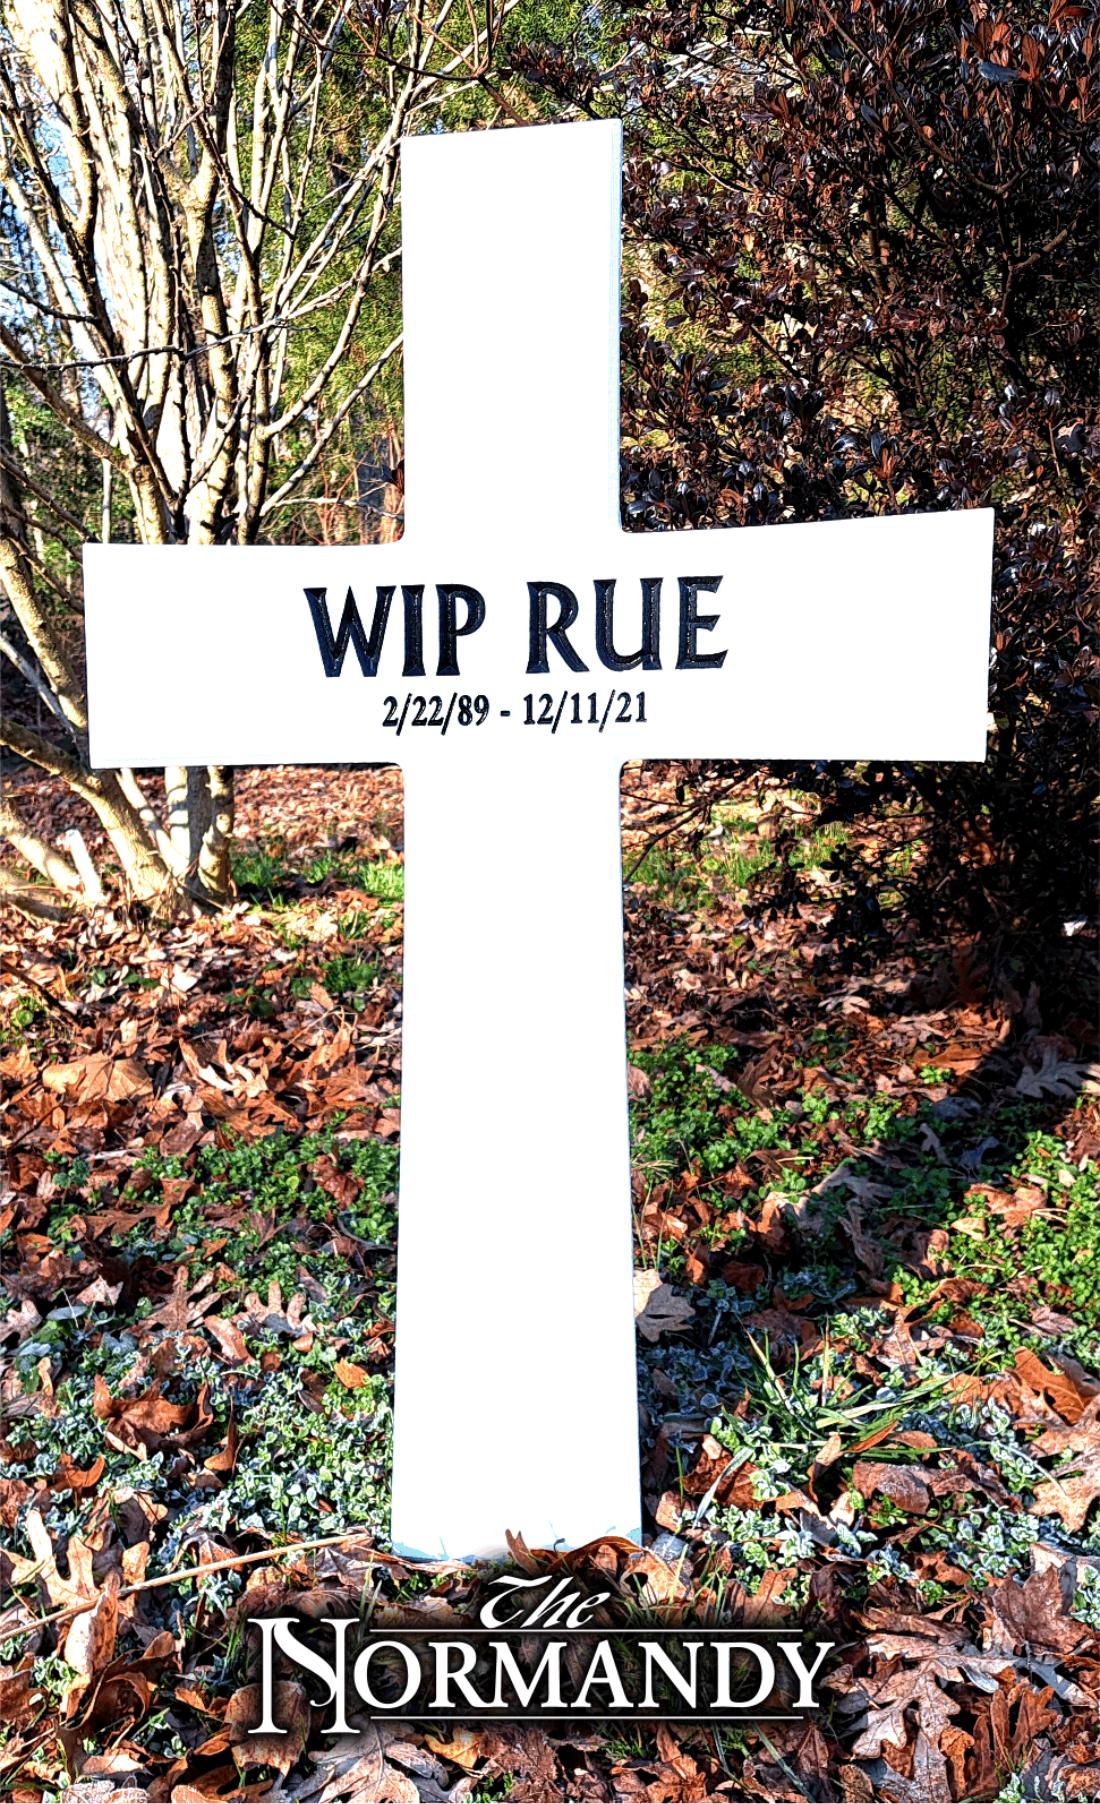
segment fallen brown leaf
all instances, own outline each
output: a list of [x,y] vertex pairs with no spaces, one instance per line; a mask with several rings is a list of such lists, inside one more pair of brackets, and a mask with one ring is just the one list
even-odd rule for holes
[[148,1071],[138,1060],[131,1058],[115,1058],[106,1053],[96,1052],[66,1063],[47,1066],[42,1072],[42,1082],[48,1088],[83,1105],[94,1101],[123,1102],[152,1093],[152,1084]]
[[430,1733],[425,1734],[426,1745],[436,1754],[471,1772],[482,1759],[480,1734],[474,1730],[458,1727],[450,1739],[446,1740]]
[[69,1689],[65,1714],[71,1715],[76,1699],[86,1688],[93,1675],[108,1665],[113,1657],[117,1632],[119,1575],[115,1572],[109,1574],[101,1592],[92,1608],[74,1617],[64,1641],[64,1661],[79,1675],[80,1685]]
[[175,1404],[163,1397],[158,1382],[135,1398],[112,1398],[103,1376],[96,1374],[93,1390],[93,1413],[106,1424],[105,1437],[110,1445],[143,1458],[165,1445],[184,1446],[205,1435],[213,1419],[207,1400],[209,1387],[204,1383],[193,1403]]
[[1073,1361],[1068,1369],[1051,1369],[1031,1349],[1021,1348],[1014,1353],[1015,1370],[1022,1381],[1032,1389],[1048,1398],[1057,1412],[1071,1425],[1077,1422],[1092,1399],[1100,1393],[1100,1383],[1088,1378],[1079,1366],[1073,1371]]
[[333,1366],[333,1374],[345,1388],[352,1389],[360,1388],[369,1383],[370,1375],[366,1369],[361,1366],[349,1361],[338,1359]]
[[679,1295],[652,1270],[635,1272],[634,1281],[634,1306],[636,1325],[644,1339],[654,1345],[663,1333],[683,1332],[694,1318],[694,1308],[688,1299]]
[[898,1507],[912,1514],[922,1514],[926,1512],[932,1499],[929,1487],[921,1473],[914,1467],[875,1461],[859,1460],[853,1468],[852,1483],[865,1499],[877,1494],[886,1497]]
[[986,1594],[985,1601],[993,1613],[991,1645],[1009,1648],[1048,1648],[1058,1655],[1067,1655],[1094,1637],[1088,1627],[1069,1613],[1072,1597],[1066,1599],[1059,1570],[1051,1566],[1040,1572],[1032,1572],[1022,1584],[1010,1576]]
[[1073,1425],[1045,1430],[1032,1445],[1034,1450],[1045,1455],[1069,1455],[1069,1463],[1045,1481],[1036,1486],[1031,1511],[1038,1515],[1058,1515],[1068,1529],[1074,1532],[1081,1530],[1092,1506],[1100,1495],[1100,1399],[1094,1399]]
[[278,1680],[274,1682],[272,1718],[284,1733],[278,1734],[256,1734],[253,1727],[261,1720],[261,1687],[256,1684],[245,1686],[233,1693],[226,1708],[225,1721],[235,1764],[242,1773],[252,1766],[270,1766],[286,1776],[304,1750],[310,1722],[310,1706],[304,1689],[294,1681]]

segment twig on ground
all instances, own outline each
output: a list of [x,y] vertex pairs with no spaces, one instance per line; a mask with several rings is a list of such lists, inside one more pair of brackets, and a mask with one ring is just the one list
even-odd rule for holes
[[[367,1530],[353,1530],[340,1534],[257,1551],[180,1569],[120,1588],[117,1595],[121,1599],[194,1578],[203,1578],[220,1571],[282,1558],[286,1556],[341,1546],[370,1538]],[[80,1615],[94,1606],[95,1598],[85,1604],[70,1605],[6,1632],[5,1639],[23,1637],[63,1619]],[[417,1571],[437,1573],[461,1570],[462,1562],[416,1562]],[[406,1568],[409,1562],[372,1548],[371,1558],[381,1564]]]

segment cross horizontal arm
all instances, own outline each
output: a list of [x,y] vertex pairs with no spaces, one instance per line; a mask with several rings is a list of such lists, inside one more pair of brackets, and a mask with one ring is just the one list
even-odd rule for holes
[[487,539],[480,550],[417,552],[407,541],[371,548],[165,548],[152,554],[137,546],[86,547],[93,760],[99,764],[459,761],[490,746],[509,759],[552,757],[556,767],[658,757],[981,759],[985,743],[991,511],[735,530],[634,536],[610,529],[548,540],[546,532]]

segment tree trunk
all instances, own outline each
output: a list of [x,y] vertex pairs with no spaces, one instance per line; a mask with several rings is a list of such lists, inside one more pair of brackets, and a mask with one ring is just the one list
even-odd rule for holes
[[210,817],[199,854],[199,878],[203,894],[216,904],[228,900],[231,891],[230,848],[234,818],[233,770],[225,766],[210,766],[207,773],[210,802]]
[[173,874],[151,841],[140,814],[130,801],[116,772],[91,774],[78,789],[95,811],[109,837],[134,899],[148,903],[160,901],[170,907],[177,887]]
[[[233,772],[225,767],[168,770],[168,814],[153,810],[132,771],[89,772],[84,661],[79,652],[80,545],[95,533],[106,545],[118,530],[143,545],[253,543],[270,513],[292,502],[342,448],[345,423],[359,405],[370,420],[387,418],[388,401],[374,402],[401,335],[360,369],[359,328],[396,253],[393,220],[399,141],[410,125],[440,118],[459,68],[482,74],[492,61],[499,25],[516,0],[495,0],[445,45],[423,0],[398,7],[384,35],[395,53],[349,82],[341,48],[350,32],[371,41],[344,7],[315,10],[308,28],[296,12],[263,0],[242,42],[231,0],[201,6],[133,9],[55,0],[16,0],[0,9],[0,154],[4,203],[16,224],[19,254],[4,273],[11,296],[0,320],[2,367],[16,369],[28,392],[10,419],[0,384],[0,584],[5,606],[0,652],[20,673],[51,719],[4,720],[1,742],[77,794],[99,817],[131,897],[156,906],[219,905],[232,895]],[[399,535],[402,481],[391,431],[364,516],[384,542]],[[37,848],[63,895],[73,894],[72,859]],[[88,902],[99,875],[84,865],[79,894]],[[325,147],[332,138],[334,183],[329,191]],[[269,469],[283,471],[279,490],[269,493]],[[297,323],[321,309],[316,332]],[[381,293],[382,318],[391,307],[389,285]]]
[[0,835],[10,843],[16,851],[56,889],[76,900],[80,899],[84,886],[80,875],[74,864],[38,836],[10,802],[0,802]]
[[0,864],[0,901],[6,902],[33,919],[60,923],[68,919],[72,912],[72,906],[50,901],[47,894],[24,875]]
[[165,770],[172,865],[176,875],[193,896],[215,905],[225,902],[230,892],[229,853],[233,822],[233,772],[228,766],[192,767],[175,766]]

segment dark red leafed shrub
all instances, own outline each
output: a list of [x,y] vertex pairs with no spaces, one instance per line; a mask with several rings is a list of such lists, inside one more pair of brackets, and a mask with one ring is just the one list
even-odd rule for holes
[[582,110],[626,118],[628,267],[623,342],[624,517],[641,528],[768,523],[890,511],[993,505],[997,508],[990,753],[985,766],[798,771],[798,781],[824,791],[830,811],[864,816],[884,802],[919,799],[928,813],[932,856],[911,904],[928,924],[954,919],[1032,955],[1091,905],[1094,710],[1087,619],[1089,456],[1096,453],[1094,193],[1095,103],[1088,88],[1096,14],[1077,4],[987,6],[924,0],[763,0],[727,5],[616,6],[606,36],[569,51],[527,50],[516,59],[523,78]]

